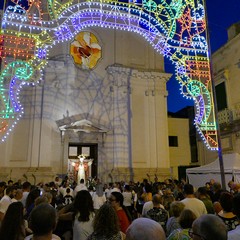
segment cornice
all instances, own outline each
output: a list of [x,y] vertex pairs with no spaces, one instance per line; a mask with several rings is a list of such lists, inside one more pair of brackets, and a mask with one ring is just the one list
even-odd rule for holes
[[109,74],[113,75],[114,74],[128,74],[128,76],[132,78],[154,80],[159,80],[167,82],[170,78],[172,75],[172,74],[160,72],[160,71],[153,70],[149,70],[135,69],[130,68],[120,65],[111,65],[106,68],[106,70]]

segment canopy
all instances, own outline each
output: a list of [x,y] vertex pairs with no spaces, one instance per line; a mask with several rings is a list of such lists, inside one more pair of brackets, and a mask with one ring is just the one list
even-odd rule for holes
[[[219,159],[218,157],[215,161],[209,164],[202,166],[194,168],[190,168],[186,170],[186,174],[188,178],[190,184],[191,184],[195,187],[205,186],[205,183],[210,181],[210,179],[214,179],[216,181],[221,183],[221,175],[220,170]],[[223,162],[225,177],[226,185],[227,187],[227,183],[231,180],[234,179],[235,182],[240,182],[240,154],[236,153],[230,153],[228,154],[223,154]]]

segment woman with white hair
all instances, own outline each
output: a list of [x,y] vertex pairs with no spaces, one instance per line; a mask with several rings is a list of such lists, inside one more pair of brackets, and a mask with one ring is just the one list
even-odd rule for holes
[[164,240],[166,239],[164,230],[163,229],[160,224],[156,222],[153,220],[146,218],[139,218],[135,220],[134,220],[127,230],[126,235],[126,240]]

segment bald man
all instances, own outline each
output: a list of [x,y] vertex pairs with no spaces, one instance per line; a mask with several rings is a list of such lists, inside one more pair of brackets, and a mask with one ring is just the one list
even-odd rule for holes
[[140,240],[138,239],[145,240],[164,240],[166,239],[164,230],[163,229],[160,224],[150,219],[146,218],[139,218],[135,220],[134,220],[127,230],[126,235],[126,240]]
[[216,239],[217,240],[227,240],[227,230],[226,226],[222,220],[217,216],[212,214],[205,214],[196,219],[193,223],[192,228],[189,235],[193,240],[197,240],[201,239],[210,240]]

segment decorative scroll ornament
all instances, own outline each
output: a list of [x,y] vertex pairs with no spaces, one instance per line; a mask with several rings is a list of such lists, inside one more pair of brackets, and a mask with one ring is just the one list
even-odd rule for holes
[[94,34],[89,32],[80,32],[75,38],[71,45],[70,49],[70,53],[73,58],[76,65],[79,65],[83,67],[81,68],[88,69],[92,69],[96,66],[98,61],[101,57],[101,48],[98,43],[98,40]]

